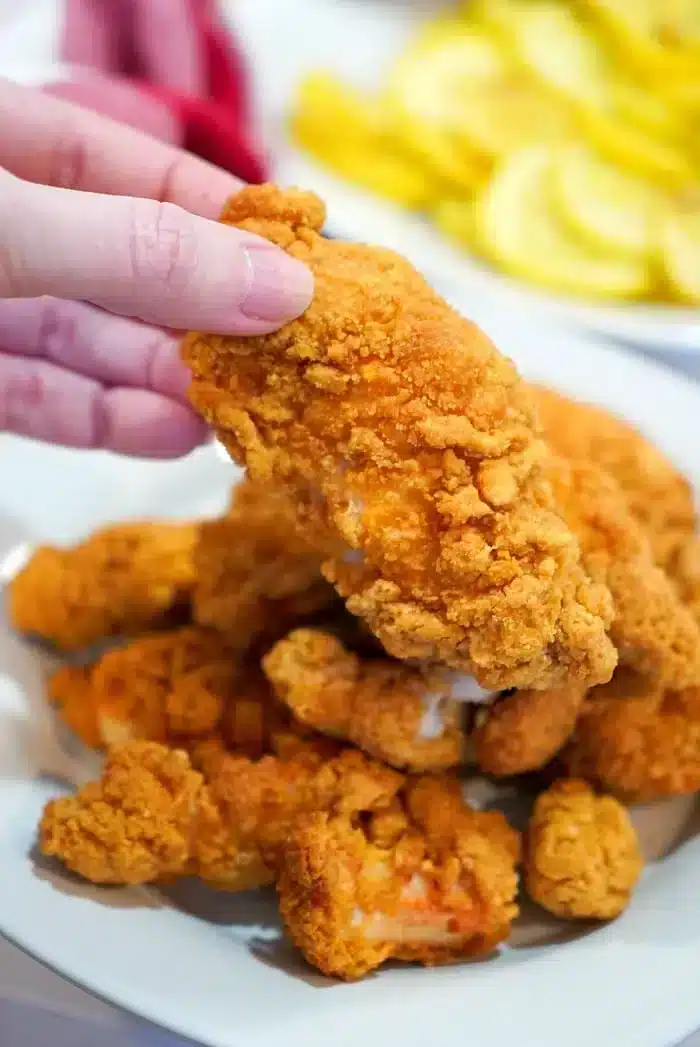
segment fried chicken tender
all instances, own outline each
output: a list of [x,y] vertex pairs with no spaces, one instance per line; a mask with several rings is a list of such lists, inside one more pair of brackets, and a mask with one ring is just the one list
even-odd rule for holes
[[550,445],[566,458],[595,463],[612,475],[625,494],[632,514],[650,535],[655,559],[660,566],[672,570],[679,547],[695,531],[695,512],[692,488],[689,482],[661,451],[631,425],[602,408],[576,401],[544,387],[532,386],[537,409]]
[[614,479],[592,463],[560,459],[551,461],[548,470],[558,504],[566,521],[580,540],[584,564],[591,577],[606,584],[612,595],[615,613],[609,633],[618,650],[620,661],[676,689],[700,683],[700,627],[689,608],[682,603],[676,589],[664,571],[655,564],[647,532],[633,517],[622,491]]
[[614,797],[597,795],[584,781],[567,779],[557,781],[538,797],[527,831],[524,860],[525,885],[531,898],[544,908],[558,916],[569,919],[613,919],[626,908],[643,869],[643,860],[636,831],[626,810]]
[[679,545],[671,573],[672,580],[675,584],[681,600],[689,609],[696,621],[700,622],[700,536],[694,534]]
[[69,665],[61,668],[52,674],[48,682],[48,695],[50,704],[54,707],[59,717],[87,747],[98,749],[102,747],[102,742],[92,684],[90,667]]
[[227,754],[211,757],[205,769],[207,789],[204,794],[193,851],[191,870],[205,881],[220,889],[239,891],[274,883],[281,850],[296,820],[303,814],[318,810],[342,814],[347,817],[389,805],[404,780],[401,775],[366,758],[355,750],[347,750],[326,763],[322,757],[285,760],[267,755],[257,762]]
[[236,461],[245,464],[254,481],[282,484],[294,500],[304,527],[346,547],[326,560],[324,571],[354,614],[364,618],[392,657],[442,662],[473,675],[484,688],[551,687],[571,678],[590,684],[610,678],[616,654],[606,632],[611,606],[606,589],[588,579],[580,564],[578,543],[558,516],[541,470],[549,452],[538,436],[530,394],[510,361],[500,355],[481,331],[450,308],[406,261],[388,250],[323,239],[324,206],[314,195],[267,186],[248,187],[229,201],[221,220],[273,241],[312,268],[316,297],[304,315],[274,334],[250,338],[189,335],[183,353],[194,374],[190,397]]
[[[286,844],[277,886],[282,916],[291,937],[311,964],[326,974],[348,980],[360,978],[390,958],[431,964],[448,963],[489,953],[506,937],[516,914],[518,837],[499,814],[472,812],[458,797],[459,783],[420,779],[406,787],[399,812],[395,809],[375,815],[380,831],[373,831],[374,818],[367,824],[353,822],[348,816],[317,812],[300,820]],[[381,835],[389,820],[396,830],[394,838]]]
[[101,780],[82,787],[76,795],[50,801],[46,807],[39,827],[39,841],[42,854],[59,859],[67,868],[95,884],[142,884],[183,874],[188,864],[202,787],[202,776],[192,769],[186,753],[147,742],[133,742],[110,751]]
[[8,611],[11,623],[20,632],[42,638],[63,651],[73,651],[90,646],[104,638],[135,635],[167,623],[169,617],[188,597],[194,581],[193,555],[198,528],[193,524],[137,522],[117,525],[99,530],[73,548],[39,547],[9,586]]
[[123,647],[108,651],[94,666],[90,677],[101,737],[108,747],[136,739],[167,743],[173,734],[205,734],[214,728],[221,713],[224,698],[222,689],[228,684],[227,659],[234,672],[235,665],[222,637],[216,633],[192,625],[177,630],[144,636]]
[[285,488],[245,480],[235,488],[230,509],[224,517],[203,523],[200,527],[194,554],[196,578],[193,594],[193,616],[200,625],[212,627],[225,634],[230,646],[243,650],[261,635],[281,636],[297,620],[325,609],[337,598],[333,589],[321,576],[322,551],[313,548],[298,528],[295,505]]
[[644,802],[670,796],[693,793],[700,790],[700,687],[696,686],[679,691],[665,690],[654,683],[619,670],[611,684],[593,690],[585,705],[570,743],[561,756],[568,775],[582,778],[630,803]]
[[450,699],[452,674],[438,669],[415,669],[388,658],[362,659],[344,647],[335,636],[318,630],[298,629],[276,644],[263,660],[263,667],[279,699],[287,704],[297,719],[321,732],[355,744],[370,755],[395,767],[417,771],[446,769],[462,762],[464,748],[463,705]]
[[498,777],[505,777],[529,772],[539,769],[549,762],[565,744],[572,734],[587,693],[585,686],[575,683],[544,691],[522,690],[507,693],[491,704],[477,707],[474,727],[469,736],[470,745],[476,763],[483,772]]

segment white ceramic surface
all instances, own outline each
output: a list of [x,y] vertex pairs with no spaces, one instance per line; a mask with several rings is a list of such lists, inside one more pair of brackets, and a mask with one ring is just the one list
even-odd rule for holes
[[376,85],[391,56],[399,51],[418,21],[453,0],[304,0],[303,4],[280,0],[225,0],[233,24],[248,45],[255,72],[259,105],[268,143],[273,147],[274,177],[281,183],[315,189],[328,204],[329,231],[345,238],[380,242],[410,258],[438,286],[477,298],[495,298],[505,308],[517,308],[611,338],[653,349],[700,353],[700,310],[648,305],[598,305],[559,298],[498,274],[451,245],[426,221],[395,208],[338,179],[315,164],[289,142],[284,126],[286,113],[297,82],[308,69],[329,68],[361,87]]
[[[182,887],[166,895],[144,890],[99,890],[82,886],[38,860],[33,849],[35,824],[43,803],[59,789],[56,778],[83,778],[87,764],[58,736],[41,698],[46,664],[37,652],[0,624],[0,932],[78,983],[123,1007],[212,1047],[356,1047],[359,1043],[424,1047],[426,1041],[461,1042],[500,1047],[668,1047],[700,1026],[697,972],[700,965],[700,907],[697,903],[700,840],[691,840],[648,869],[632,907],[618,922],[564,943],[505,949],[488,963],[429,971],[396,966],[357,985],[334,984],[309,971],[280,936],[273,900],[265,896],[218,896]],[[11,566],[13,550],[39,539],[70,540],[108,519],[158,513],[182,515],[216,512],[234,474],[211,447],[178,464],[151,464],[59,451],[5,438],[0,440],[0,557]],[[696,448],[700,445],[700,388],[667,371],[612,350],[482,313],[479,318],[528,375],[611,406],[637,422],[700,482]]]

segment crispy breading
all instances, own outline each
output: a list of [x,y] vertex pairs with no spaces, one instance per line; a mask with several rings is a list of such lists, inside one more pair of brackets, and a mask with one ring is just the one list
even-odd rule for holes
[[700,790],[700,687],[691,687],[680,691],[664,690],[652,682],[618,670],[611,684],[593,690],[585,705],[570,743],[561,755],[568,774],[582,778],[628,802],[644,802],[668,796],[693,793]]
[[547,388],[532,386],[537,409],[550,445],[563,456],[575,460],[591,462],[603,468],[612,475],[626,495],[631,512],[649,533],[656,561],[661,566],[672,569],[679,547],[695,531],[695,511],[693,493],[690,483],[665,455],[640,432],[630,424],[603,408],[579,402]]
[[345,648],[335,636],[319,630],[298,629],[277,643],[263,660],[263,667],[279,699],[286,703],[298,720],[324,733],[355,744],[370,755],[396,767],[413,771],[442,770],[462,763],[464,749],[463,706],[449,697],[451,690],[450,673],[436,669],[415,669],[388,658],[363,659]]
[[253,482],[246,479],[234,489],[231,506],[224,517],[201,524],[194,554],[196,578],[193,594],[193,616],[200,624],[214,628],[226,635],[229,645],[244,650],[261,635],[280,636],[297,621],[324,609],[338,598],[321,574],[322,553],[313,547],[297,525],[295,504],[284,487]]
[[679,545],[670,574],[679,594],[680,598],[693,615],[696,621],[700,622],[700,536],[694,534]]
[[626,908],[643,868],[643,859],[636,831],[626,809],[612,796],[597,795],[584,781],[564,779],[555,782],[537,798],[526,836],[524,860],[524,875],[526,888],[531,898],[544,908],[558,916],[571,919],[613,919]]
[[622,490],[611,476],[591,462],[560,460],[553,459],[548,468],[557,501],[565,519],[580,540],[584,564],[591,577],[606,584],[613,598],[614,614],[610,634],[618,650],[621,664],[628,665],[676,689],[700,683],[700,626],[689,609],[681,601],[676,589],[662,568],[656,566],[647,531],[634,519]]
[[[188,718],[188,733],[205,733],[213,728],[211,696],[203,692],[201,676],[196,676],[192,688],[183,678],[213,665],[220,667],[227,657],[227,649],[221,635],[195,626],[189,626],[178,630],[147,635],[123,647],[108,651],[94,666],[91,679],[100,732],[106,745],[121,744],[136,738],[165,743]],[[186,714],[184,706],[189,695],[189,700],[198,699],[198,707],[191,704]],[[177,694],[173,695],[175,688],[185,688]]]
[[43,854],[57,858],[72,871],[92,882],[103,884],[140,884],[183,874],[188,864],[202,786],[202,776],[192,769],[186,753],[147,742],[133,742],[111,750],[101,780],[82,787],[76,795],[52,800],[46,807],[39,827],[39,842]]
[[324,207],[312,194],[256,185],[231,198],[221,220],[272,240],[313,269],[316,296],[305,314],[276,333],[253,338],[190,335],[183,354],[194,375],[190,397],[232,455],[258,482],[280,482],[296,501],[301,521],[315,533],[342,540],[348,551],[330,558],[323,569],[355,614],[364,618],[392,656],[444,662],[473,675],[486,688],[553,686],[571,677],[590,684],[610,678],[616,655],[606,633],[611,607],[606,588],[590,581],[581,567],[577,541],[556,513],[541,467],[549,452],[537,434],[530,394],[513,366],[475,326],[452,310],[407,262],[390,251],[322,238]]
[[236,755],[214,754],[210,751],[205,770],[207,785],[193,848],[192,872],[220,889],[238,891],[274,882],[281,848],[291,832],[296,819],[305,813],[317,810],[336,811],[348,815],[387,806],[403,782],[401,775],[365,758],[358,751],[348,750],[325,763],[322,758],[284,760],[268,755],[256,762]]
[[48,682],[48,698],[60,718],[87,746],[97,749],[102,747],[102,743],[92,685],[90,667],[67,665],[53,673]]
[[8,587],[8,612],[11,623],[18,631],[41,638],[62,650],[71,651],[86,648],[103,639],[114,636],[130,636],[163,625],[180,604],[187,601],[194,581],[193,555],[197,533],[195,524],[138,522],[117,525],[98,530],[73,548],[39,547]]
[[[389,818],[395,829],[394,838],[373,830],[372,823],[355,825],[347,816],[314,813],[298,821],[285,846],[278,884],[280,909],[288,931],[309,962],[325,974],[350,980],[361,977],[390,958],[433,964],[448,963],[489,953],[508,935],[516,910],[518,838],[499,814],[472,812],[460,800],[456,810],[453,783],[430,780],[425,798],[411,801],[411,794],[422,787],[421,779],[408,787],[402,801],[403,821],[395,807],[375,817],[377,825],[385,827]],[[443,812],[435,818],[427,817],[425,808]]]
[[476,763],[483,772],[499,777],[515,775],[539,769],[551,760],[571,736],[586,696],[586,688],[576,683],[544,691],[520,690],[506,694],[492,703],[478,707],[475,714],[475,725],[468,738]]

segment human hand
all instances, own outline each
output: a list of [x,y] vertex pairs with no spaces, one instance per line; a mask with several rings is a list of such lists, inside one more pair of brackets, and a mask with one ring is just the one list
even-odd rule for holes
[[192,328],[223,333],[257,334],[272,331],[304,310],[310,299],[313,279],[307,269],[267,242],[213,221],[238,182],[224,172],[143,134],[55,98],[0,80],[0,360],[0,429],[78,447],[108,447],[123,453],[169,456],[185,453],[204,439],[204,428],[183,403],[187,376],[179,359],[176,338],[146,324],[181,330]]

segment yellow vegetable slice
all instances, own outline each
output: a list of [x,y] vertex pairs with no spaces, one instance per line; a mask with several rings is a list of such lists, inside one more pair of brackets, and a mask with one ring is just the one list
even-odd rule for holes
[[478,238],[478,229],[475,214],[475,201],[449,200],[438,201],[433,210],[432,215],[435,224],[447,237],[460,245],[473,249],[479,253],[483,250]]
[[[674,106],[671,98],[662,98],[657,91],[649,90],[634,82],[620,78],[612,83],[610,97],[612,113],[624,121],[643,132],[657,138],[677,140],[682,137],[686,129],[683,114]],[[700,92],[700,81],[698,87]]]
[[581,148],[571,148],[562,151],[554,157],[552,168],[552,199],[558,215],[567,226],[595,250],[602,250],[644,260],[650,258],[655,248],[655,237],[659,214],[664,202],[664,196],[650,184],[630,176],[606,163]]
[[501,0],[487,0],[481,12],[487,21],[499,27],[511,43],[520,62],[550,88],[577,103],[601,108],[607,104],[611,67],[606,55],[595,39],[567,6],[554,0],[525,0],[519,3],[506,4]]
[[422,208],[436,193],[435,179],[413,159],[397,150],[395,137],[391,135],[386,116],[381,107],[344,85],[330,73],[316,73],[305,79],[300,86],[296,107],[291,118],[291,130],[296,141],[325,165],[353,183],[409,208]]
[[597,17],[616,45],[621,58],[638,69],[656,76],[682,79],[686,77],[695,78],[700,74],[700,13],[696,0],[579,0]]
[[405,116],[401,111],[393,112],[389,106],[389,132],[396,136],[402,147],[439,182],[445,182],[445,190],[460,196],[469,195],[488,175],[488,165],[459,139],[454,133]]
[[470,96],[463,109],[457,134],[474,149],[489,157],[498,158],[532,143],[563,142],[574,138],[576,127],[570,108],[526,73],[516,71],[502,78],[473,86]]
[[640,297],[649,288],[650,278],[649,267],[643,262],[593,251],[578,243],[557,220],[549,195],[553,157],[552,149],[533,147],[509,156],[488,185],[475,199],[475,218],[478,240],[494,262],[510,273],[546,287],[578,296],[608,299],[628,299]]
[[405,54],[398,59],[388,78],[387,95],[393,105],[409,116],[440,126],[452,126],[460,121],[466,91],[467,95],[473,83],[501,76],[507,68],[508,61],[496,40],[485,32],[457,21],[436,23],[420,36]]
[[583,130],[589,142],[606,158],[626,170],[648,179],[665,188],[677,189],[696,183],[697,173],[691,160],[679,146],[672,142],[654,138],[642,130],[605,113],[591,110],[581,110],[580,115]]
[[667,210],[662,221],[660,237],[662,262],[667,280],[679,299],[693,305],[700,305],[700,198],[696,197],[675,201]]

